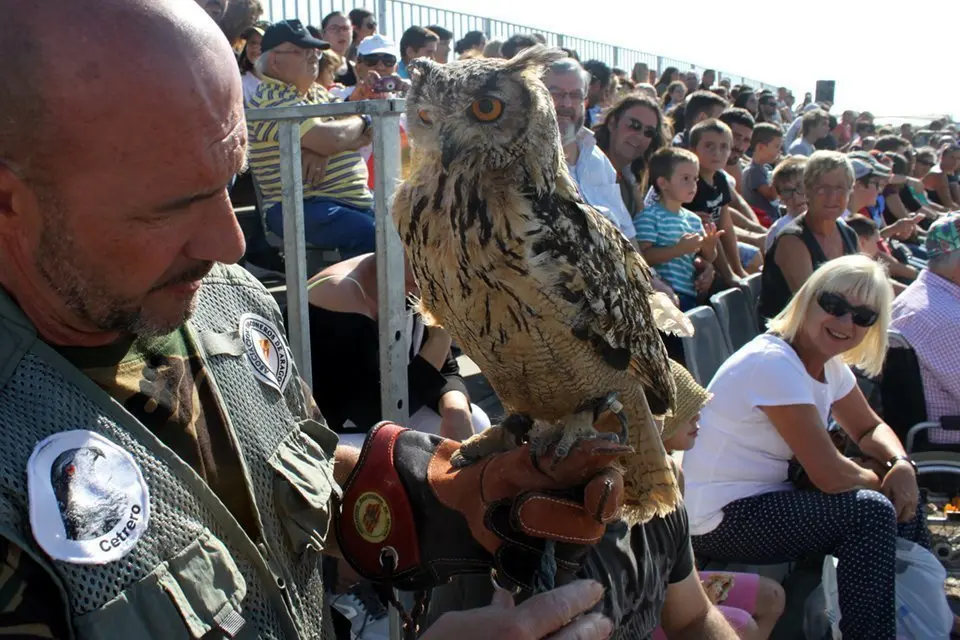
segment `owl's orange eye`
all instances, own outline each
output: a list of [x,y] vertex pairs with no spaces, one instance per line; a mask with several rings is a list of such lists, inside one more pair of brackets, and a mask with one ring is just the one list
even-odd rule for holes
[[473,102],[470,108],[470,112],[473,117],[480,122],[488,123],[493,122],[500,118],[503,112],[503,102],[497,98],[487,97]]

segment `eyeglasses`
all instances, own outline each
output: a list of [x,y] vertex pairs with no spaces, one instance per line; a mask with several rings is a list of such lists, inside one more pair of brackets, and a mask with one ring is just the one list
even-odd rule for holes
[[395,55],[379,53],[381,54],[372,54],[362,55],[358,57],[358,61],[366,66],[374,66],[381,65],[391,67],[397,64],[397,59]]
[[854,324],[861,327],[867,328],[873,326],[877,321],[879,317],[879,313],[875,310],[866,306],[856,306],[852,305],[841,295],[829,292],[821,292],[817,298],[818,304],[824,312],[832,316],[840,318],[850,313]]
[[293,50],[276,50],[272,52],[275,54],[289,54],[296,55],[299,57],[308,58],[313,57],[322,58],[323,54],[322,50],[311,48],[298,48]]
[[634,131],[642,133],[646,138],[653,139],[657,133],[657,128],[653,126],[646,126],[641,122],[634,120],[630,120],[627,124],[628,128]]
[[368,29],[374,29],[378,26],[376,21],[369,21],[364,23],[363,23],[362,27]]
[[838,186],[822,185],[815,188],[814,192],[817,196],[826,197],[837,195],[849,195],[851,188],[846,186]]
[[548,89],[551,96],[555,101],[562,103],[567,98],[576,103],[584,101],[586,96],[583,91],[579,90],[568,92],[563,91],[558,88],[552,87]]
[[798,186],[793,188],[787,189],[781,189],[777,191],[780,197],[784,199],[790,199],[799,196],[805,196],[805,191],[802,186]]

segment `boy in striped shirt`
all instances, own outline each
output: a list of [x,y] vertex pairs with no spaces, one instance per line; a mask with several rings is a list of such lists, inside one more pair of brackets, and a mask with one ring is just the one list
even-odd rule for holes
[[[676,147],[667,147],[659,150],[651,157],[649,168],[649,180],[659,200],[642,211],[634,220],[638,245],[644,258],[673,289],[679,299],[681,310],[685,311],[697,306],[699,296],[709,291],[714,275],[712,264],[717,256],[717,243],[722,234],[712,222],[703,223],[698,215],[682,207],[692,201],[697,193],[699,166],[697,156],[690,152]],[[698,275],[698,262],[704,262],[703,271]]]

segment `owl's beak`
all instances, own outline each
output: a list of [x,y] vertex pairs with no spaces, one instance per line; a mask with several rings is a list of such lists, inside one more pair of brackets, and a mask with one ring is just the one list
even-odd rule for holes
[[459,146],[453,140],[446,136],[441,136],[441,164],[444,170],[448,170],[453,161],[459,154]]

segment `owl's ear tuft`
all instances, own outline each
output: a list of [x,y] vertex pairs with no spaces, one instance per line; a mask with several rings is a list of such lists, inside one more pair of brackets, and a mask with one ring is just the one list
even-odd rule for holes
[[408,63],[408,71],[412,84],[416,85],[435,73],[439,71],[440,65],[428,58],[418,58]]
[[516,72],[520,72],[531,70],[539,74],[546,70],[549,66],[558,61],[569,57],[567,53],[558,48],[541,45],[537,45],[522,50],[513,58],[508,61],[505,67],[507,71]]

